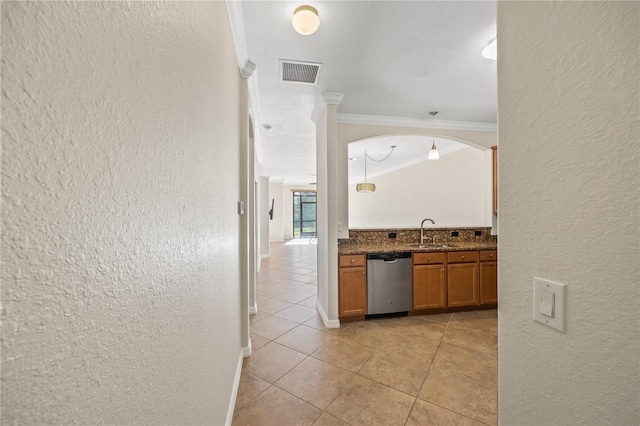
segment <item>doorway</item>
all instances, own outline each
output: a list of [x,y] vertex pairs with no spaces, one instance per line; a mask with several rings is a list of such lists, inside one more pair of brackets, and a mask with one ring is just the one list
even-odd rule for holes
[[316,238],[316,192],[299,192],[293,191],[293,234],[294,238]]

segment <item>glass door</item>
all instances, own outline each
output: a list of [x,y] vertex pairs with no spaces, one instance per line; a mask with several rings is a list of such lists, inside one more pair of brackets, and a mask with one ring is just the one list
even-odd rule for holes
[[316,238],[316,192],[297,192],[293,191],[293,230],[294,238]]

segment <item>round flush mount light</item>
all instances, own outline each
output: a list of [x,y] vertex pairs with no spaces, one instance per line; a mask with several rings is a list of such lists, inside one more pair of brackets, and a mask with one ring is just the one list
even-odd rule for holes
[[313,6],[303,5],[295,9],[292,21],[292,26],[299,34],[306,35],[310,35],[316,32],[319,27],[320,21],[319,22],[318,12]]

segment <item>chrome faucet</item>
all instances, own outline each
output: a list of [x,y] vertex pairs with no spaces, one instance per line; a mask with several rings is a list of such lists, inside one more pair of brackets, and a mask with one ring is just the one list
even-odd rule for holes
[[[425,219],[421,222],[420,237],[420,244],[424,244],[424,224],[426,221],[430,221],[431,223],[435,225],[435,223],[432,219],[428,218],[426,219]],[[435,240],[435,235],[434,237],[434,242]]]

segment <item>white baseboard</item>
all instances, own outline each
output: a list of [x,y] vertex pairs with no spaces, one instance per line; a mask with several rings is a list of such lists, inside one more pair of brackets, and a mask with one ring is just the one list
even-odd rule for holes
[[[245,349],[248,349],[243,347],[239,354],[235,375],[234,382],[232,390],[231,398],[229,404],[227,415],[225,423],[225,426],[231,426],[233,418],[235,407],[240,381],[242,370]],[[251,345],[249,342],[249,351]]]
[[270,254],[263,254],[262,256],[261,254],[261,259],[265,259],[270,257]]
[[251,356],[252,350],[252,343],[250,337],[249,339],[248,346],[243,348],[242,349],[242,356],[245,358],[247,358]]
[[249,313],[250,315],[254,315],[257,314],[257,303],[253,304],[255,305],[249,307]]
[[316,306],[318,311],[325,326],[325,327],[330,328],[339,328],[340,326],[340,321],[338,320],[329,320],[327,316],[319,302],[317,302]]

